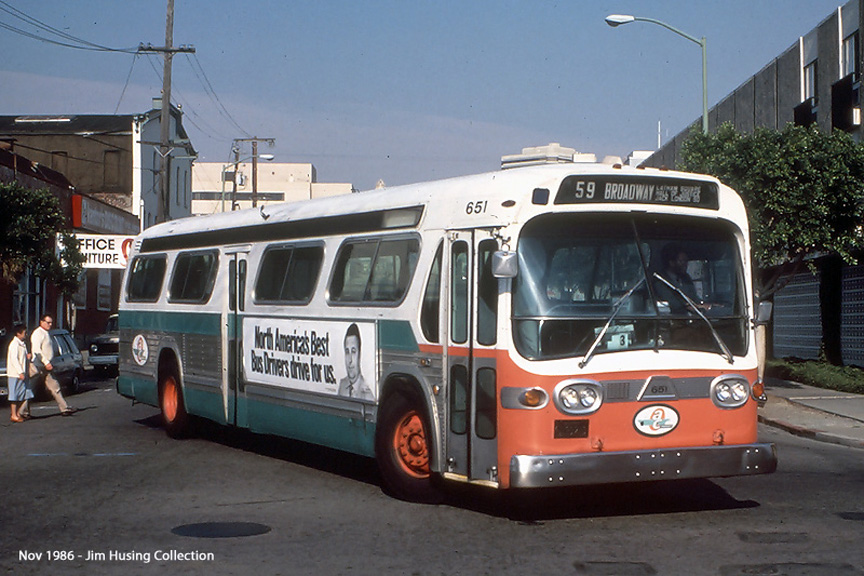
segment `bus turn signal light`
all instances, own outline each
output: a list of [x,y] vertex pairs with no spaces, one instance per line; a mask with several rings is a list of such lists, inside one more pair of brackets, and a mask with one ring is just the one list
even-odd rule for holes
[[527,407],[536,408],[544,405],[547,401],[547,397],[546,392],[538,388],[533,388],[524,391],[519,399],[521,404]]

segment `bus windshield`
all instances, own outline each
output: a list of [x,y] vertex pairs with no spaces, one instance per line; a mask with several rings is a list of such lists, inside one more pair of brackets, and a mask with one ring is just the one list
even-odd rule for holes
[[537,360],[585,356],[590,354],[640,349],[669,349],[707,351],[723,354],[744,355],[747,344],[747,312],[745,307],[743,269],[734,226],[724,221],[668,215],[571,213],[539,216],[525,226],[518,243],[519,271],[513,290],[514,337],[518,351],[527,358]]

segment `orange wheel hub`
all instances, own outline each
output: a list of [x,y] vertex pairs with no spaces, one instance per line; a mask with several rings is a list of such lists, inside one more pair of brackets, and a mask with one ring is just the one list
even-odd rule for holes
[[405,473],[415,478],[426,478],[430,476],[429,457],[425,429],[422,418],[417,411],[410,411],[396,427],[393,439],[393,447],[397,461]]
[[165,417],[168,422],[173,422],[177,416],[178,410],[178,390],[176,382],[173,377],[170,377],[165,380],[163,387],[162,407]]

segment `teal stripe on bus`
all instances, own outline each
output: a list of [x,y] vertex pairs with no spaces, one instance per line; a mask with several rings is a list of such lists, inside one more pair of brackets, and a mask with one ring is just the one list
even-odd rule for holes
[[250,430],[257,433],[271,434],[325,446],[348,452],[366,456],[374,456],[375,425],[370,422],[311,411],[288,407],[274,403],[255,400],[247,400],[246,404],[249,416]]
[[420,350],[412,328],[410,322],[406,321],[382,320],[378,322],[378,345],[380,349],[398,350],[410,352],[416,352]]
[[136,331],[155,331],[204,335],[221,335],[221,313],[181,312],[172,312],[158,311],[154,312],[124,311],[119,314],[119,325],[121,330],[126,329]]
[[220,388],[213,388],[210,390],[205,390],[185,386],[183,387],[184,399],[184,403],[188,413],[208,419],[220,424],[227,424],[223,397]]
[[122,373],[118,377],[117,388],[119,393],[124,396],[132,398],[136,401],[145,404],[153,406],[158,406],[158,395],[157,384],[155,378],[137,377]]

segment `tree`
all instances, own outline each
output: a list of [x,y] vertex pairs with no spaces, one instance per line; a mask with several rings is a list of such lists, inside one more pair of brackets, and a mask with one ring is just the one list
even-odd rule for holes
[[[5,282],[16,283],[27,268],[32,268],[36,275],[51,282],[65,295],[69,296],[78,290],[80,273],[83,269],[84,257],[80,252],[77,241],[68,230],[57,198],[47,189],[31,189],[14,182],[0,184],[0,275]],[[56,237],[59,232],[62,239],[62,247],[59,258],[55,251]]]
[[729,123],[722,125],[715,134],[692,133],[682,146],[682,170],[712,174],[739,192],[748,209],[754,260],[761,269],[775,269],[775,274],[763,280],[758,288],[761,298],[767,298],[783,286],[777,282],[781,275],[798,269],[808,256],[835,255],[850,264],[856,263],[855,253],[864,246],[864,147],[841,130],[827,134],[814,127],[787,125],[781,132],[758,127],[752,135],[739,133]]

